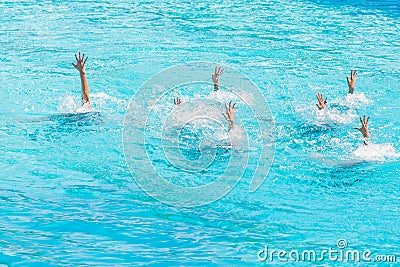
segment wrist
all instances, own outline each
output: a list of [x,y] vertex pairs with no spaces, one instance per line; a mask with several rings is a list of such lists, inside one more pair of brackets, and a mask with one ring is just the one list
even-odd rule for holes
[[87,75],[86,74],[85,70],[81,70],[79,71],[81,76]]

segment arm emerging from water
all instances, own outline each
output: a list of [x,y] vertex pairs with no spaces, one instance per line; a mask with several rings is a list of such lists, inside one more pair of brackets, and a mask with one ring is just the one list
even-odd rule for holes
[[212,74],[212,78],[214,85],[214,91],[218,91],[220,89],[219,84],[219,79],[220,77],[223,73],[224,69],[222,67],[218,67],[218,65],[215,69],[214,74]]
[[367,119],[365,114],[364,117],[365,118],[360,117],[361,127],[359,128],[355,127],[354,129],[356,129],[360,131],[363,135],[364,139],[365,137],[364,144],[367,145],[367,140],[370,136],[368,129],[368,122],[370,117],[367,117]]
[[236,104],[235,102],[232,106],[232,101],[230,101],[228,106],[226,103],[225,106],[226,111],[227,112],[223,113],[224,117],[228,120],[229,124],[229,131],[233,129],[234,125],[234,112]]
[[356,79],[357,75],[357,71],[355,70],[351,70],[350,80],[349,77],[346,77],[349,89],[348,93],[349,93],[353,94],[355,86]]
[[81,58],[81,54],[79,51],[78,57],[75,53],[76,63],[72,63],[73,66],[79,71],[80,75],[82,91],[82,106],[86,104],[87,104],[90,109],[89,87],[88,86],[87,78],[86,77],[85,64],[88,58],[87,56],[85,60],[85,57],[83,53]]

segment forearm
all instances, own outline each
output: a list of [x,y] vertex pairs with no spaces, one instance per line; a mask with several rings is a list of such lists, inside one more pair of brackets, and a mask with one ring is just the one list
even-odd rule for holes
[[80,72],[81,85],[82,89],[82,102],[83,104],[88,103],[90,104],[89,91],[88,83],[87,80],[85,71],[81,71],[83,72]]
[[230,120],[229,123],[229,131],[231,131],[233,129],[234,125],[234,121],[232,120]]
[[214,91],[218,91],[219,89],[219,84],[218,83],[214,83]]

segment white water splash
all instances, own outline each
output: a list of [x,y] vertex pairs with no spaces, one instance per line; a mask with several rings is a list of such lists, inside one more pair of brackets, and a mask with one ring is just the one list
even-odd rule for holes
[[332,123],[347,124],[353,123],[354,121],[358,116],[355,112],[354,110],[349,110],[346,112],[342,113],[338,110],[336,109],[332,109],[326,108],[328,109],[318,110],[315,112],[316,122],[318,124]]
[[94,93],[90,95],[90,98],[93,99],[93,102],[100,103],[104,103],[106,100],[109,101],[119,104],[126,104],[126,101],[125,101],[114,96],[111,96],[103,92],[97,92],[99,93]]
[[77,102],[76,104],[75,100],[73,96],[67,96],[63,98],[62,98],[60,103],[57,108],[59,112],[65,113],[74,112],[78,107]]
[[358,92],[351,94],[347,94],[341,102],[344,105],[353,108],[353,107],[357,107],[363,105],[372,103],[372,100],[368,99],[364,93],[360,92]]
[[396,158],[400,157],[400,153],[396,152],[395,148],[390,144],[376,144],[370,143],[367,145],[362,145],[357,148],[352,154],[356,157],[363,160],[372,161],[383,161],[390,158]]
[[87,102],[80,107],[75,110],[76,113],[84,113],[92,111],[88,102]]
[[[320,110],[316,109],[315,116],[317,124],[333,123],[344,124],[350,124],[354,122],[358,117],[355,108],[359,107],[363,105],[373,102],[367,98],[364,93],[358,93],[360,92],[352,94],[347,94],[346,96],[334,99],[329,103],[326,109]],[[344,106],[350,108],[350,109],[346,111],[342,111],[329,105],[330,103],[339,105],[343,107]]]

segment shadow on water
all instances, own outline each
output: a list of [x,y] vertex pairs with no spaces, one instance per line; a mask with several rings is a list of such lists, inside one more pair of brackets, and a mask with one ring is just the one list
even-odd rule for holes
[[34,141],[43,140],[51,141],[60,139],[66,136],[77,136],[83,133],[100,131],[99,127],[102,123],[102,116],[100,112],[88,112],[86,113],[76,113],[60,114],[42,117],[37,118],[25,121],[18,121],[14,126]]
[[100,112],[87,112],[85,113],[74,113],[58,114],[40,118],[33,120],[36,121],[43,121],[43,122],[47,121],[55,123],[57,123],[60,125],[69,126],[73,125],[74,126],[83,127],[97,125],[101,123],[101,118],[102,116]]
[[364,181],[370,175],[374,168],[374,167],[369,164],[369,162],[357,160],[341,160],[335,161],[324,159],[315,158],[320,162],[324,162],[324,165],[318,164],[320,170],[314,180],[311,181],[311,184],[318,187],[329,188],[339,188],[356,186]]

